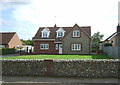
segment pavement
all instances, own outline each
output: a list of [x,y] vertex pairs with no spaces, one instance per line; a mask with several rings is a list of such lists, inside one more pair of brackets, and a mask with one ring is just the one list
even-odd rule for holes
[[53,77],[38,77],[24,76],[5,76],[3,77],[2,78],[2,82],[1,80],[2,85],[120,85],[120,83],[118,79],[112,78],[102,78],[104,79],[98,78],[92,78],[94,79],[88,78],[67,78]]
[[11,54],[7,55],[0,55],[0,57],[9,57],[20,56],[20,54]]

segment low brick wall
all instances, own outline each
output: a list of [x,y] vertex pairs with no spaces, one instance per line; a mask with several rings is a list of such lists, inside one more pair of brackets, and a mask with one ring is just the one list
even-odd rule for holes
[[120,69],[119,67],[120,63],[120,60],[116,59],[112,59],[104,60],[106,59],[94,60],[24,60],[18,60],[12,59],[14,60],[8,60],[5,59],[1,60],[0,61],[2,61],[2,75],[11,76],[49,76],[66,77],[73,77],[90,78],[118,78],[119,73]]

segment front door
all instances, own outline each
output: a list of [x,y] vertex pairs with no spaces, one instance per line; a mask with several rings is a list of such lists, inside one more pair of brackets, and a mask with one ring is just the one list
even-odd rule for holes
[[59,44],[59,54],[62,54],[62,44]]

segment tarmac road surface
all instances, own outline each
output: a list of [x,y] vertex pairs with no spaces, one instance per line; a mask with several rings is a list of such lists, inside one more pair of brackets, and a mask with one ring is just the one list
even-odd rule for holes
[[111,78],[104,78],[102,79],[98,78],[94,79],[88,78],[71,78],[73,77],[69,78],[65,78],[51,77],[33,77],[29,76],[31,77],[25,76],[6,76],[2,77],[2,82],[1,80],[2,85],[120,85],[119,79]]

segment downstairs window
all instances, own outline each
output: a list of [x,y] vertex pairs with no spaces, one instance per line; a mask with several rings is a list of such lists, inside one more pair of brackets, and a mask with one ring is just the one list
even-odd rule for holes
[[40,49],[49,49],[49,44],[41,44],[40,47]]
[[71,46],[71,50],[78,51],[82,50],[81,49],[81,44],[72,44]]

